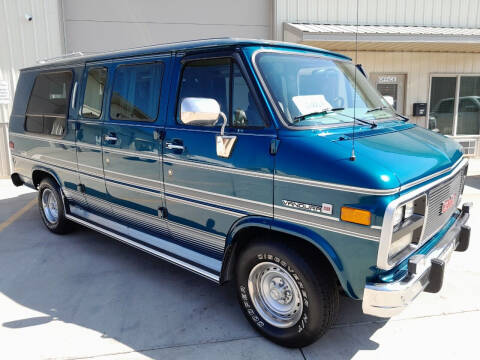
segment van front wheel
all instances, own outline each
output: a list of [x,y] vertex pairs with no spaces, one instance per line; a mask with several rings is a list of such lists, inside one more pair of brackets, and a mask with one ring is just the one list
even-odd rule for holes
[[289,347],[301,347],[311,344],[322,335],[332,325],[338,310],[339,296],[335,281],[335,276],[328,266],[315,266],[312,260],[284,244],[260,240],[255,242],[241,253],[236,264],[236,282],[238,298],[244,314],[252,326],[264,336],[281,345]]
[[66,219],[62,200],[59,187],[55,182],[48,178],[42,180],[38,188],[38,203],[41,216],[45,225],[52,233],[63,234],[67,232],[71,229],[71,222]]

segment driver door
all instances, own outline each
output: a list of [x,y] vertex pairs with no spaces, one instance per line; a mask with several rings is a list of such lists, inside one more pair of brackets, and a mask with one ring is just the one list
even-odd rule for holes
[[[231,54],[213,54],[208,58],[176,57],[176,68],[179,75],[178,88],[170,92],[179,94],[170,104],[165,136],[163,162],[166,206],[168,214],[167,224],[174,239],[189,247],[218,259],[222,258],[227,234],[236,220],[251,215],[273,217],[273,179],[274,159],[269,150],[271,142],[276,139],[276,132],[272,125],[268,124],[242,63]],[[218,123],[182,121],[180,114],[181,103],[186,98],[207,98],[216,100],[227,119],[224,136],[237,139],[228,157],[219,156],[216,147],[217,137],[220,133],[223,120],[219,117]]]

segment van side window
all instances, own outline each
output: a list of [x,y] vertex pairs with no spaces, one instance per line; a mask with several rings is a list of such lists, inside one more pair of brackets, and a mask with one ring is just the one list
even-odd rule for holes
[[160,94],[161,82],[163,71],[163,67],[162,63],[148,63],[150,64],[132,65],[122,65],[117,67],[114,80],[112,97],[110,103],[110,118],[116,120],[153,121],[157,118]]
[[[177,116],[178,122],[182,123],[180,117],[180,109],[181,103],[184,98],[191,97],[214,98],[220,105],[220,111],[224,112],[228,118],[229,114],[229,92],[230,78],[231,60],[228,58],[216,59],[190,61],[184,68],[181,81],[181,86],[178,99],[177,112]],[[213,126],[210,122],[203,126]]]
[[253,95],[250,90],[242,74],[238,65],[234,63],[233,66],[233,74],[232,78],[233,82],[232,91],[232,113],[230,124],[234,127],[264,127],[265,123],[259,111]]
[[84,118],[98,119],[101,118],[104,93],[107,75],[107,69],[103,67],[99,68],[92,68],[88,70],[87,78],[81,113]]
[[65,129],[73,75],[71,71],[58,71],[60,72],[41,73],[36,78],[29,100],[26,113],[25,130],[29,132],[39,133],[56,136],[63,136]]

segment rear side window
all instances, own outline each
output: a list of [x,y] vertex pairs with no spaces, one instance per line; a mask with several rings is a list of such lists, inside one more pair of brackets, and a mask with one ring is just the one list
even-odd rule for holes
[[150,64],[132,65],[124,65],[120,66],[116,69],[113,87],[113,91],[110,103],[110,117],[115,120],[153,121],[157,118],[163,69],[162,63],[148,63]]
[[103,67],[99,68],[92,68],[88,70],[88,72],[82,108],[81,111],[82,117],[86,118],[97,119],[101,118],[104,93],[107,76],[107,69]]
[[27,108],[25,126],[26,131],[56,136],[61,136],[64,134],[69,103],[71,87],[73,76],[72,71],[62,71],[60,72],[52,72],[39,74],[36,79],[30,96]]

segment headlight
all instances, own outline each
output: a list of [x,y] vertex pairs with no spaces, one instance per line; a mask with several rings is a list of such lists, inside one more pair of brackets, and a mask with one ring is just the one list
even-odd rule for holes
[[404,206],[401,206],[397,208],[394,213],[392,223],[393,221],[393,226],[394,228],[400,224],[402,222],[404,214]]
[[392,221],[394,228],[398,226],[401,222],[413,216],[414,214],[414,201],[411,201],[399,207],[395,210]]
[[414,203],[415,202],[411,201],[405,204],[404,219],[407,219],[411,217],[414,213]]

